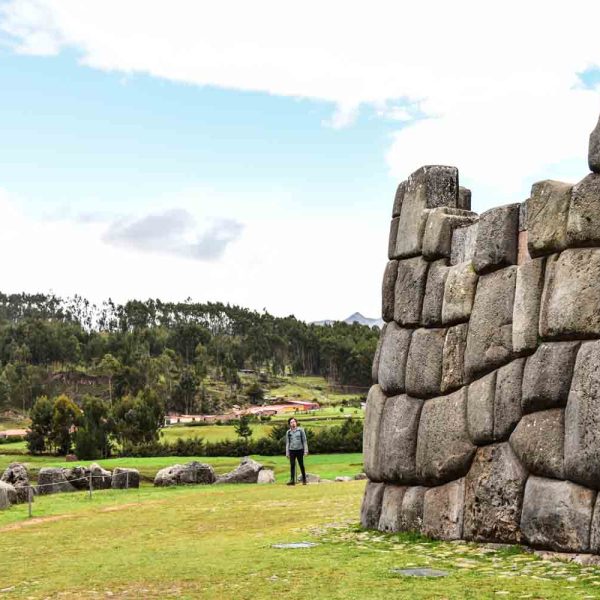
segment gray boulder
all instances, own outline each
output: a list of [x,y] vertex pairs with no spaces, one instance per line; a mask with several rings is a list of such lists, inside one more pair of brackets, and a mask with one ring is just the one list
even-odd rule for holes
[[421,252],[423,235],[425,230],[427,215],[427,209],[433,209],[441,206],[456,207],[458,196],[458,171],[455,167],[435,166],[427,166],[419,169],[410,176],[407,182],[401,206],[395,255],[399,257],[408,257],[417,255]]
[[459,478],[467,473],[476,449],[469,438],[466,415],[467,402],[466,387],[449,395],[426,401],[423,407],[418,431],[417,444],[416,465],[419,482],[429,485],[435,485]]
[[446,334],[446,329],[426,329],[422,328],[414,331],[411,341],[406,367],[405,389],[408,394],[417,397],[423,398],[435,396],[439,396],[441,392],[442,364],[444,345]]
[[111,487],[114,489],[120,489],[139,488],[140,484],[140,475],[138,469],[117,467],[112,472]]
[[455,229],[452,236],[452,246],[450,258],[450,264],[454,265],[466,262],[471,263],[474,256],[476,244],[478,228],[478,222],[468,226]]
[[444,297],[445,284],[448,273],[447,259],[442,259],[431,263],[429,268],[423,304],[421,321],[423,325],[430,327],[440,326],[442,321],[442,309]]
[[382,334],[382,340],[379,360],[378,381],[384,393],[388,395],[392,395],[404,392],[405,386],[405,375],[406,363],[412,334],[412,330],[400,328],[395,322],[390,322],[387,326]]
[[365,473],[371,481],[381,481],[382,477],[379,458],[380,450],[379,436],[381,420],[383,411],[386,401],[386,397],[379,385],[374,385],[370,389],[367,397],[363,430],[363,460]]
[[600,173],[600,117],[596,126],[590,134],[588,152],[588,166],[593,173]]
[[572,188],[570,205],[567,224],[567,247],[586,246],[600,246],[600,175],[591,173]]
[[566,249],[558,257],[552,256],[547,259],[544,290],[540,315],[540,335],[546,339],[566,339],[595,337],[600,335],[600,276],[600,249],[582,249]]
[[[330,480],[322,479],[319,475],[311,473],[306,473],[306,480],[308,484],[329,483],[332,481]],[[302,476],[300,473],[297,477],[297,481],[300,482],[302,481]]]
[[378,340],[373,360],[371,372],[372,381],[373,385],[378,383],[379,366],[380,360],[381,348],[382,344],[388,324],[384,323],[380,334]]
[[384,273],[382,285],[382,317],[385,322],[393,321],[394,313],[395,288],[398,266],[398,261],[392,260],[387,263]]
[[512,345],[512,318],[517,267],[511,266],[479,278],[468,334],[465,355],[465,370],[468,381],[472,380],[481,374],[496,368],[510,361],[513,356]]
[[445,282],[443,303],[442,308],[442,324],[448,324],[468,321],[471,315],[477,287],[478,276],[474,270],[471,261],[458,264],[449,268]]
[[537,258],[517,267],[517,271],[513,315],[513,323],[512,334],[513,348],[515,352],[533,351],[538,345],[539,313],[544,282],[544,258]]
[[571,197],[572,185],[552,180],[544,180],[533,185],[530,198],[528,202],[528,253],[533,257],[543,256],[561,251],[567,247],[567,222]]
[[257,481],[258,484],[272,484],[276,482],[275,478],[274,471],[270,469],[264,469],[264,468],[259,471]]
[[520,543],[520,520],[524,489],[527,477],[527,473],[520,463],[507,443],[486,446],[478,449],[469,472],[465,479],[464,539],[482,542],[491,542]]
[[522,378],[525,361],[525,359],[518,359],[502,367],[497,371],[495,396],[494,403],[494,441],[506,441],[522,416],[521,399],[521,394]]
[[577,356],[572,382],[565,414],[565,445],[564,449],[565,465],[565,476],[569,479],[595,489],[600,489],[600,434],[600,341],[590,341],[582,344]]
[[517,264],[518,229],[519,219],[519,204],[512,204],[491,209],[483,213],[479,219],[477,238],[473,263],[476,273],[483,274],[507,266]]
[[193,461],[184,465],[177,464],[170,467],[163,468],[157,472],[154,481],[154,486],[167,486],[191,484],[211,484],[215,482],[216,478],[214,470],[211,465]]
[[94,489],[110,489],[112,485],[112,474],[109,470],[103,469],[98,463],[92,463],[89,468],[88,472],[91,473],[92,480],[92,484]]
[[395,292],[395,297],[394,320],[401,325],[408,326],[419,325],[421,318],[421,314],[427,278],[428,263],[422,257],[418,256],[417,257],[399,261],[398,265]]
[[75,466],[68,468],[64,468],[63,473],[67,481],[77,490],[88,490],[90,486],[90,470],[84,466]]
[[475,444],[485,444],[491,442],[494,437],[494,405],[497,373],[495,371],[471,383],[468,387],[467,420],[468,429],[471,441]]
[[384,489],[382,500],[381,511],[378,527],[379,531],[391,533],[400,531],[401,525],[402,502],[407,488],[402,486],[392,485],[386,485]]
[[404,395],[387,398],[382,412],[379,433],[379,444],[377,449],[379,472],[382,480],[391,483],[413,483],[416,477],[415,464],[415,456],[417,445],[417,436],[419,429],[419,420],[424,401]]
[[540,345],[533,355],[527,358],[523,375],[522,394],[522,404],[523,412],[527,413],[552,408],[566,406],[572,378],[575,361],[580,344],[579,342],[560,342],[550,343],[546,342]]
[[428,488],[421,486],[407,487],[403,498],[400,523],[400,531],[404,531],[421,532],[423,525],[424,497]]
[[595,496],[595,492],[584,487],[567,481],[559,481],[531,476],[526,483],[521,522],[521,528],[525,541],[531,546],[551,549],[563,552],[584,552],[589,549],[591,520]]
[[529,199],[519,204],[519,224],[518,228],[520,233],[528,230],[528,221],[529,203]]
[[468,226],[477,220],[477,215],[468,211],[445,207],[440,207],[430,211],[428,215],[422,246],[422,254],[428,260],[434,260],[445,257],[450,258],[452,246],[453,233],[456,228]]
[[62,468],[54,467],[44,467],[39,470],[38,477],[37,494],[44,495],[62,492],[71,492],[76,491],[76,488],[68,481]]
[[361,507],[361,526],[366,529],[378,529],[381,512],[383,495],[385,487],[385,483],[376,483],[369,481],[366,486]]
[[0,509],[7,508],[11,505],[15,504],[19,501],[17,492],[14,486],[6,482],[0,481]]
[[510,444],[520,461],[533,475],[558,479],[564,479],[564,409],[551,409],[526,415],[522,418],[510,437]]
[[465,483],[464,478],[437,487],[431,488],[426,491],[424,496],[423,523],[422,531],[424,535],[437,539],[448,540],[457,540],[462,538],[463,533],[464,511]]
[[441,393],[445,394],[465,385],[464,366],[464,356],[466,345],[468,330],[468,324],[464,323],[448,328],[443,348],[442,365]]
[[239,465],[231,472],[218,477],[216,483],[257,483],[259,474],[263,467],[263,465],[255,461],[249,457],[244,457],[241,460]]
[[10,484],[14,487],[17,493],[17,502],[23,503],[28,501],[30,484],[27,469],[23,464],[17,462],[9,464],[3,473],[0,481]]

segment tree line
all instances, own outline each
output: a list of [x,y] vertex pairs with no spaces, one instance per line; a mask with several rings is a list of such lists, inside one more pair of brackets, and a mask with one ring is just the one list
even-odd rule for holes
[[166,411],[216,413],[222,410],[227,395],[213,393],[207,384],[208,380],[220,383],[237,402],[242,392],[249,402],[261,400],[260,389],[242,389],[239,371],[246,368],[271,378],[286,374],[319,375],[338,385],[368,387],[372,360],[379,333],[377,328],[342,323],[320,326],[305,323],[292,316],[281,318],[269,314],[223,303],[165,302],[158,300],[132,301],[119,305],[109,300],[97,306],[80,297],[64,299],[50,294],[0,294],[0,409],[13,408],[30,411],[39,396],[56,397],[66,390],[80,407],[87,391],[100,398],[111,410],[126,398],[135,398],[142,394],[155,394]]

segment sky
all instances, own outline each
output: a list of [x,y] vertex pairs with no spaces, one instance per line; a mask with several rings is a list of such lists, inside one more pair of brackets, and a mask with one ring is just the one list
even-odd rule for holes
[[600,45],[597,40],[600,4],[591,2],[506,2],[499,5],[472,1],[438,2],[270,1],[201,3],[189,0],[0,0],[0,291],[52,292],[64,296],[80,294],[94,301],[157,298],[168,300],[222,301],[308,320],[343,319],[357,310],[370,317],[380,316],[380,285],[386,258],[390,214],[396,185],[423,164],[449,164],[459,167],[461,184],[471,188],[475,211],[526,199],[533,182],[549,178],[576,183],[587,174],[587,139],[600,114]]

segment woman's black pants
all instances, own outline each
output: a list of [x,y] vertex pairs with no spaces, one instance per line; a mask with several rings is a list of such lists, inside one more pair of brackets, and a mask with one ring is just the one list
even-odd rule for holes
[[295,483],[296,481],[296,459],[298,462],[302,475],[303,481],[306,481],[306,476],[305,469],[303,461],[304,453],[304,449],[300,450],[289,450],[289,454],[291,474],[291,481]]

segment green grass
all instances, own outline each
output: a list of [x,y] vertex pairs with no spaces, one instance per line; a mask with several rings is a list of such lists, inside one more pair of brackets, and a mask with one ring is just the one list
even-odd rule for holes
[[[193,460],[213,465],[218,474],[225,473],[235,468],[241,460],[235,457],[153,457],[151,458],[119,458],[97,461],[104,467],[111,470],[118,466],[137,468],[147,480],[153,479],[159,469],[175,464],[187,463]],[[352,476],[362,471],[362,454],[321,454],[319,455],[309,455],[306,460],[307,470],[327,479],[332,479],[339,475],[347,475]],[[41,467],[55,466],[66,467],[82,464],[88,465],[91,461],[82,461],[74,463],[67,463],[56,457],[27,455],[23,457],[0,456],[0,470],[4,469],[11,462],[19,461],[25,464],[33,478],[37,477],[37,473]],[[252,456],[266,467],[274,469],[277,480],[282,481],[286,480],[288,475],[288,462],[285,456]]]
[[[165,427],[161,432],[161,441],[173,442],[178,438],[186,439],[196,437],[201,437],[207,442],[213,442],[227,440],[232,440],[238,438],[233,425],[223,425],[187,426],[182,425]],[[271,429],[271,425],[258,424],[252,423],[250,426],[252,430],[252,439],[257,439],[268,436]]]
[[362,396],[366,396],[367,390],[365,389],[362,394],[358,393],[346,393],[339,388],[330,385],[325,378],[314,376],[296,376],[284,378],[279,384],[272,387],[269,391],[269,396],[281,396],[290,399],[313,401],[317,401],[321,406],[335,406],[341,404],[344,400],[349,401],[356,400]]
[[[508,552],[488,549],[474,544],[433,542],[417,536],[380,534],[361,531],[355,526],[365,482],[347,483],[289,488],[283,485],[259,486],[206,486],[95,492],[91,500],[84,493],[62,494],[37,498],[34,511],[39,517],[28,521],[23,504],[0,513],[0,591],[5,598],[105,597],[142,598],[201,598],[209,600],[272,600],[277,597],[332,600],[427,599],[471,599],[522,598],[555,599],[596,598],[600,589],[600,569],[544,561],[515,549]],[[447,578],[408,578],[392,573],[390,569],[423,566],[449,571]],[[299,550],[277,550],[271,544],[303,540],[318,542],[316,547]]]

